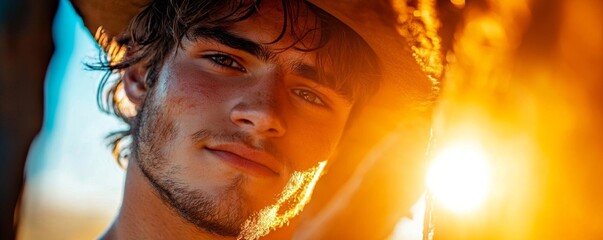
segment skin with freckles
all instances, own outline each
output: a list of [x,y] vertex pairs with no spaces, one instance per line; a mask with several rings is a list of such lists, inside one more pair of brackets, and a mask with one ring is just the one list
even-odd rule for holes
[[240,231],[241,224],[253,214],[274,202],[294,171],[303,171],[316,166],[318,162],[329,159],[342,134],[354,102],[331,88],[319,83],[316,72],[319,67],[329,75],[328,66],[316,66],[316,53],[297,49],[313,45],[315,36],[309,35],[300,42],[296,42],[288,35],[276,43],[272,43],[281,33],[283,18],[280,2],[266,1],[255,15],[226,29],[212,31],[211,35],[206,33],[184,39],[162,65],[156,83],[148,88],[144,83],[148,71],[143,63],[127,68],[123,78],[125,90],[130,101],[136,105],[138,122],[133,130],[132,156],[129,163],[123,205],[119,216],[106,234],[105,238],[208,238],[236,237]]

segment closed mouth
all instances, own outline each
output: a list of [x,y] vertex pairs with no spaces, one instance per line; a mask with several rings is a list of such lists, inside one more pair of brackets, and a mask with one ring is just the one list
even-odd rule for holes
[[226,144],[222,144],[211,146],[207,146],[204,148],[220,159],[230,165],[238,169],[260,176],[279,176],[282,166],[280,162],[276,160],[273,156],[265,151],[255,149],[243,144],[235,143],[230,143]]

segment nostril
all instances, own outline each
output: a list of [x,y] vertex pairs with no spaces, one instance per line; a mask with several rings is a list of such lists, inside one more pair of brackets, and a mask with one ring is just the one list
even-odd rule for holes
[[255,125],[253,122],[247,119],[239,119],[239,122],[243,124],[250,125]]
[[265,104],[261,104],[249,105],[239,104],[231,111],[230,116],[231,123],[234,123],[240,130],[249,132],[255,134],[269,135],[270,137],[282,136],[285,131],[282,120],[273,107]]

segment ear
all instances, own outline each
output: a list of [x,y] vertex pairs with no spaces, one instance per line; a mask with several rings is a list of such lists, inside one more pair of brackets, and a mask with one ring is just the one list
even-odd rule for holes
[[142,103],[147,93],[146,78],[147,69],[144,67],[144,63],[140,62],[127,68],[123,74],[122,79],[124,86],[124,90],[129,100],[138,108]]

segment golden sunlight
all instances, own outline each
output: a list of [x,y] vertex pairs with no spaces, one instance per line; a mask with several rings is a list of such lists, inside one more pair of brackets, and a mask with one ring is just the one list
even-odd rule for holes
[[450,0],[451,3],[455,6],[459,8],[461,8],[465,6],[465,0]]
[[431,164],[427,173],[427,185],[429,189],[434,195],[436,201],[444,207],[454,212],[461,213],[473,210],[480,206],[486,199],[489,191],[490,183],[490,169],[486,155],[479,145],[471,143],[457,143],[445,147],[438,152]]
[[290,219],[298,215],[303,209],[305,205],[309,202],[315,186],[319,179],[327,163],[327,160],[319,162],[316,166],[304,171],[295,171],[279,196],[276,203],[266,207],[254,215],[244,223],[240,234],[236,239],[244,239],[253,240],[258,239],[266,235],[271,231],[288,224]]

